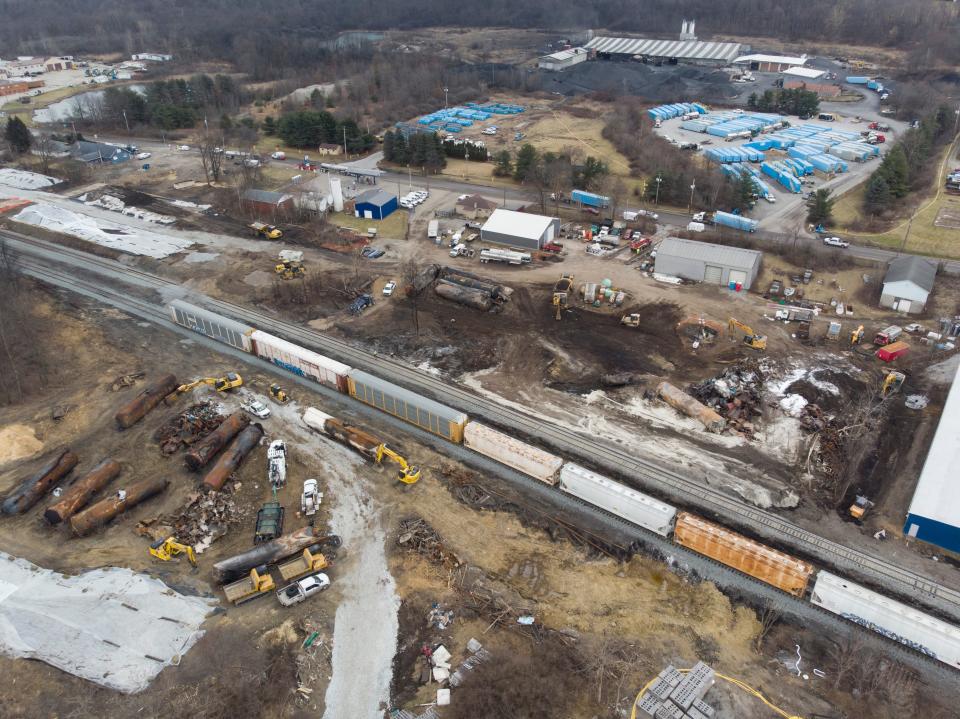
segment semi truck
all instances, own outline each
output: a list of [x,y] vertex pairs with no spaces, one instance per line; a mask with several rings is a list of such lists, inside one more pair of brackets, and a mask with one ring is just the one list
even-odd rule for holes
[[527,253],[518,252],[510,250],[498,249],[483,249],[480,253],[480,259],[481,263],[492,262],[501,262],[513,265],[529,264],[531,261],[531,255]]
[[714,212],[700,212],[693,215],[693,222],[699,223],[720,225],[752,233],[757,231],[758,225],[758,221],[738,215],[721,211]]
[[601,208],[607,208],[610,204],[610,198],[608,197],[580,190],[572,190],[571,195],[572,201],[586,207]]

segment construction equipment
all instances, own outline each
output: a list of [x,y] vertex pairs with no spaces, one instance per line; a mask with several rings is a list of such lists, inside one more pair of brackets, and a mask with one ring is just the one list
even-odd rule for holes
[[284,441],[279,439],[271,442],[267,450],[268,468],[268,480],[273,487],[277,489],[285,485],[286,481],[286,461],[287,451]]
[[248,577],[224,586],[223,588],[226,599],[234,605],[238,605],[262,595],[275,589],[275,582],[269,574],[265,565],[251,569]]
[[270,384],[269,391],[270,397],[280,404],[284,404],[288,402],[290,398],[286,391],[277,384]]
[[302,262],[288,260],[284,260],[275,265],[275,273],[281,276],[281,279],[290,280],[305,277],[306,271]]
[[798,325],[796,332],[797,339],[804,340],[810,340],[810,334],[811,322],[807,321],[801,321]]
[[850,516],[856,520],[862,520],[868,510],[874,506],[874,502],[870,501],[866,496],[857,495],[856,499],[849,509]]
[[291,581],[304,575],[310,573],[320,571],[328,567],[328,562],[326,558],[320,551],[320,545],[316,544],[302,550],[301,554],[295,558],[278,566],[279,570],[284,581]]
[[243,380],[241,376],[235,372],[227,372],[223,377],[217,378],[208,377],[198,379],[192,382],[178,386],[175,391],[175,396],[191,390],[196,387],[202,385],[210,385],[214,387],[217,392],[224,392],[239,387],[243,385]]
[[728,322],[728,330],[732,336],[735,329],[738,329],[744,333],[743,343],[752,349],[759,351],[766,351],[767,337],[763,335],[756,334],[753,329],[749,326],[730,316]]
[[561,311],[568,306],[569,296],[573,292],[574,284],[574,276],[563,274],[555,285],[552,298],[552,303],[555,309],[555,319],[559,321],[561,318]]
[[282,531],[285,513],[285,509],[277,500],[267,502],[258,510],[257,517],[254,540],[254,544],[259,544],[276,539],[282,535]]
[[323,497],[323,493],[318,491],[318,483],[316,479],[306,479],[304,483],[301,498],[301,511],[303,515],[309,517],[315,514],[319,507]]
[[170,561],[172,558],[181,554],[185,554],[191,565],[197,566],[196,557],[192,546],[180,543],[172,536],[165,539],[156,541],[149,546],[149,553],[153,556],[162,561]]
[[851,333],[850,340],[851,345],[857,345],[861,344],[864,334],[864,325],[861,324]]
[[269,240],[276,240],[282,238],[283,234],[282,230],[278,227],[260,222],[254,222],[247,226],[254,235],[262,237]]
[[375,462],[379,464],[385,456],[397,463],[399,467],[397,479],[404,484],[412,484],[417,482],[421,475],[421,471],[418,466],[410,465],[405,458],[389,448],[384,444],[377,446],[376,453]]
[[621,324],[630,327],[639,327],[641,315],[638,313],[631,313],[633,314],[624,315],[621,319]]
[[562,302],[561,296],[558,293],[553,295],[552,303],[555,309],[555,320],[559,321],[561,320]]
[[891,392],[895,392],[899,390],[906,378],[904,373],[897,371],[888,372],[883,381],[881,389],[881,396],[885,397]]

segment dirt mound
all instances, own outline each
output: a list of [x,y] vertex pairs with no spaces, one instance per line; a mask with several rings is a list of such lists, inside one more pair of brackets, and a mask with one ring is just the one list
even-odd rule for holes
[[43,449],[43,442],[36,438],[34,429],[23,424],[14,424],[0,428],[0,465],[1,465],[35,455]]

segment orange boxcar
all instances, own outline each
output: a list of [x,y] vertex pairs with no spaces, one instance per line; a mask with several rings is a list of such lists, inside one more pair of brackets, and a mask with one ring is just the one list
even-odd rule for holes
[[674,536],[677,543],[796,596],[803,596],[810,578],[815,570],[812,565],[689,513],[680,513],[677,519]]

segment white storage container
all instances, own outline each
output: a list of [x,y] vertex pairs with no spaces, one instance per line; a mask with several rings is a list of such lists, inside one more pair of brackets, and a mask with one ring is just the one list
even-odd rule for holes
[[576,464],[567,462],[560,472],[560,488],[572,495],[665,537],[670,535],[677,510],[673,507]]
[[960,668],[960,628],[956,627],[831,573],[821,570],[818,574],[811,596],[812,603],[925,653],[955,668]]
[[514,469],[551,485],[556,484],[558,473],[563,463],[561,458],[477,422],[470,421],[464,431],[464,446]]
[[256,355],[295,374],[306,377],[335,388],[344,393],[348,393],[347,374],[351,367],[267,333],[257,330],[251,334]]

